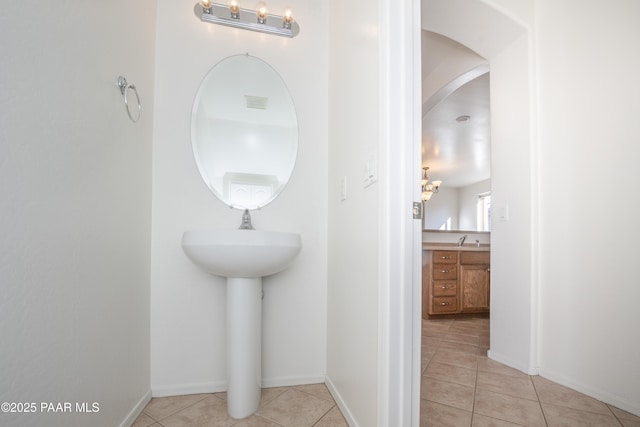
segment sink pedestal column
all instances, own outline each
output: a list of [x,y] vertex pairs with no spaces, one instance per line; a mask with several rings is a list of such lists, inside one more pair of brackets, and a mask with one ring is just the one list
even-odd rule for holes
[[227,366],[228,374],[227,403],[229,415],[233,418],[240,419],[250,416],[258,409],[261,397],[261,350],[262,320],[262,278],[227,278]]

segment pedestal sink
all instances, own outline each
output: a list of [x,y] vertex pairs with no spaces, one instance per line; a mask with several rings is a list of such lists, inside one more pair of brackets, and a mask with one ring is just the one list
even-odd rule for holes
[[239,419],[249,416],[258,409],[261,395],[261,357],[262,277],[277,273],[287,268],[302,248],[300,235],[292,233],[251,230],[222,230],[218,231],[192,230],[184,232],[182,239],[182,246],[185,253],[196,265],[211,274],[227,278],[227,352],[228,384],[227,393],[228,411],[231,417]]

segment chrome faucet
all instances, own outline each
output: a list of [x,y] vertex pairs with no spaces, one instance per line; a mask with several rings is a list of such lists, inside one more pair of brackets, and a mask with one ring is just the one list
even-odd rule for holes
[[251,219],[251,217],[249,209],[245,209],[245,210],[242,217],[242,221],[240,226],[239,229],[248,230],[252,230],[256,229],[252,226]]
[[457,246],[461,246],[463,245],[465,241],[468,236],[466,235],[462,236],[458,241]]

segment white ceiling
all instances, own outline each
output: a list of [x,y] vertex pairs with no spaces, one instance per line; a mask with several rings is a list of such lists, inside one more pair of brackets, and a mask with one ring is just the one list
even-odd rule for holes
[[[422,164],[429,167],[429,180],[443,180],[442,187],[447,188],[461,187],[476,183],[490,178],[490,132],[489,73],[484,73],[460,87],[440,101],[428,111],[423,119],[422,134]],[[452,41],[448,43],[442,41],[443,36],[424,31],[423,40],[423,81],[452,55],[457,55],[461,46]],[[455,118],[466,115],[471,118],[465,122],[457,122]],[[429,104],[429,99],[423,99],[423,104]]]

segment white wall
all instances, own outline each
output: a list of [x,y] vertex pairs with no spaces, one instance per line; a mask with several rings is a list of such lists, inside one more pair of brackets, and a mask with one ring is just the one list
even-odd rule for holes
[[[294,40],[203,23],[193,14],[193,3],[159,0],[158,5],[156,73],[156,109],[154,133],[151,298],[151,381],[153,394],[159,396],[222,390],[226,388],[225,328],[226,285],[224,279],[204,273],[187,259],[179,245],[184,230],[238,228],[242,211],[227,208],[207,189],[198,172],[191,152],[190,125],[192,104],[201,81],[210,68],[227,56],[248,53],[268,62],[281,76],[290,90],[297,112],[300,135],[297,162],[289,184],[275,201],[261,210],[252,212],[254,226],[258,229],[296,232],[302,235],[303,249],[291,267],[278,275],[264,279],[263,324],[263,386],[324,382],[326,364],[327,205],[327,41],[325,35],[328,11],[322,2],[300,1],[292,5],[294,17],[301,25],[300,33]],[[284,13],[285,1],[271,1],[268,8],[276,14]]]
[[640,214],[640,202],[628,192],[640,181],[637,159],[640,154],[640,122],[637,117],[640,88],[635,80],[635,72],[640,66],[640,27],[636,24],[640,13],[640,2],[629,0],[617,0],[605,3],[572,1],[560,2],[541,0],[536,2],[536,26],[539,63],[541,163],[540,167],[541,203],[541,318],[540,371],[542,375],[640,415],[640,341],[638,337],[640,288],[634,266],[637,260],[640,232],[635,225]]
[[431,199],[424,203],[424,229],[447,230],[455,230],[459,229],[459,214],[459,188],[441,188],[437,194],[432,195]]
[[[2,43],[2,65],[0,69],[0,275],[0,335],[3,339],[0,354],[0,402],[35,402],[38,406],[36,414],[0,414],[0,425],[9,426],[129,425],[149,397],[149,292],[151,177],[151,139],[153,108],[153,82],[155,3],[118,0],[81,8],[60,2],[39,3],[36,8],[17,2],[4,2],[0,22],[0,39]],[[120,73],[136,85],[142,100],[142,119],[135,125],[130,122],[115,81]],[[99,403],[99,412],[88,414],[65,413],[46,414],[40,411],[40,402],[71,402],[75,413],[75,402]]]
[[[328,334],[327,378],[330,388],[339,393],[338,400],[346,405],[342,408],[352,425],[377,426],[378,336],[378,243],[378,183],[363,189],[364,166],[370,155],[378,155],[379,128],[378,57],[378,10],[365,0],[349,2],[330,1],[329,68],[329,213],[328,316],[327,320]],[[341,200],[340,182],[347,177],[347,200]]]
[[491,262],[491,340],[490,357],[531,374],[537,373],[537,364],[531,328],[536,320],[532,317],[534,285],[532,278],[532,253],[534,249],[532,214],[531,174],[532,168],[530,122],[530,94],[528,57],[529,51],[527,35],[523,35],[490,60],[491,65],[492,165],[492,222],[491,237],[492,241]]
[[424,204],[425,229],[446,230],[477,230],[477,209],[478,195],[487,192],[491,190],[491,180],[487,180],[463,187],[455,188],[440,188],[439,192],[431,197],[431,199]]

